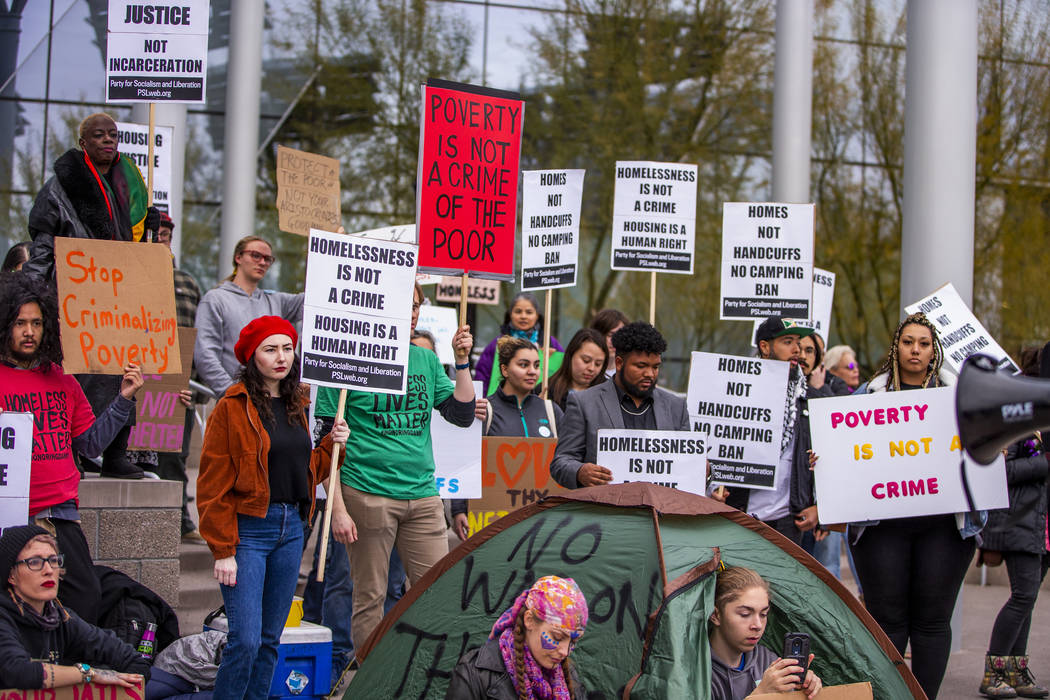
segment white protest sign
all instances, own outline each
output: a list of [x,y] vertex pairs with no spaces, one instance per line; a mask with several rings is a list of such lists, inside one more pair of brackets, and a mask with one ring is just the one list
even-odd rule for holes
[[435,350],[442,364],[455,364],[455,359],[452,347],[452,339],[458,327],[458,313],[456,309],[447,307],[442,307],[431,304],[425,304],[420,307],[420,311],[415,329],[429,331],[435,338],[436,346]]
[[5,412],[0,413],[0,528],[16,525],[24,525],[28,522],[30,474],[33,443],[34,417],[32,413]]
[[143,3],[133,0],[109,0],[106,64],[107,102],[166,102],[202,104],[206,102],[205,88],[207,69],[209,18],[209,0],[184,0]]
[[962,299],[952,284],[948,283],[923,299],[904,308],[908,315],[922,311],[938,329],[946,363],[958,374],[965,359],[976,352],[987,354],[997,360],[999,369],[1008,369],[1015,373],[1020,371],[1018,367],[980,322]]
[[547,170],[543,171],[523,171],[522,196],[522,288],[527,291],[575,286],[578,262],[580,216],[585,170]]
[[[156,125],[154,129],[153,205],[162,211],[169,211],[172,170],[172,154],[171,143],[173,135],[173,127]],[[133,123],[117,122],[119,150],[120,156],[132,159],[138,167],[144,182],[149,182],[148,167],[148,148],[149,126]]]
[[691,275],[693,271],[698,166],[693,164],[634,161],[617,161],[616,168],[611,255],[611,267],[615,270],[643,270]]
[[[483,422],[476,418],[467,428],[456,426],[443,419],[436,409],[432,414],[430,427],[435,465],[435,483],[441,498],[476,499],[482,497],[482,440]],[[473,382],[475,395],[480,397],[481,382]]]
[[[790,319],[798,325],[808,328],[813,328],[827,343],[830,333],[830,327],[836,275],[832,272],[814,267],[813,272],[813,284],[812,315],[810,319]],[[764,322],[765,318],[755,318],[752,336],[753,340],[760,325]]]
[[687,405],[694,431],[704,434],[711,449],[708,455],[713,484],[768,490],[775,489],[775,475],[780,459],[786,397],[790,367],[788,362],[724,355],[693,351],[687,393]]
[[812,319],[814,239],[814,204],[738,203],[726,202],[723,211],[721,290],[721,320],[762,318],[778,316],[794,319]]
[[[413,223],[406,225],[398,225],[356,232],[349,234],[351,236],[390,241],[410,243],[417,243],[416,236],[416,227]],[[417,277],[422,277],[422,275],[417,275]]]
[[337,388],[357,389],[382,393],[405,393],[411,328],[412,295],[417,263],[416,245],[342,235],[311,229],[309,240],[302,339],[302,381]]
[[598,429],[597,463],[612,471],[612,483],[642,482],[655,484],[702,495],[706,494],[706,464],[707,446],[703,437],[691,431],[663,431]]
[[[955,387],[888,392],[825,398],[809,402],[810,424],[814,453],[820,457],[814,468],[817,500],[822,523],[838,523],[969,511],[960,477],[961,450],[955,419]],[[985,468],[966,457],[966,473],[977,510],[1008,507],[1005,465],[1002,456]]]

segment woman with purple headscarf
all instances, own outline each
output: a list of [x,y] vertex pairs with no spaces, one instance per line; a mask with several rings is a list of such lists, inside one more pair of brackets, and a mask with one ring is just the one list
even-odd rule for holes
[[445,700],[482,700],[488,698],[499,700],[573,700],[587,697],[568,658],[589,621],[587,603],[580,589],[572,579],[546,576],[518,596],[511,607],[497,620],[484,646],[470,651],[461,658],[453,673]]

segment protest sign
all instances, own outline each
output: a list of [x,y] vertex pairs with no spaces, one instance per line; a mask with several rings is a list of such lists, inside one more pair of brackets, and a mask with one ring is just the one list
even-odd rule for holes
[[694,164],[635,161],[617,161],[614,199],[611,267],[615,270],[639,270],[685,274],[692,274],[694,259],[695,221],[698,167]]
[[207,67],[209,20],[209,0],[179,0],[175,2],[153,2],[146,4],[133,0],[109,0],[106,63],[107,102],[169,102],[202,104],[206,102],[205,87]]
[[726,202],[723,211],[721,290],[721,320],[762,318],[777,316],[795,319],[812,319],[814,235],[814,204],[738,203]]
[[1002,456],[986,468],[976,464],[961,450],[955,418],[955,387],[887,392],[819,399],[809,403],[811,433],[814,453],[820,457],[813,470],[822,523],[840,523],[970,511],[960,479],[960,460],[964,458],[970,489],[977,509],[992,509],[1008,507],[1005,466]]
[[[813,272],[812,318],[808,319],[790,319],[800,326],[814,329],[827,343],[830,333],[830,327],[836,275],[832,272],[814,267]],[[752,336],[753,340],[759,327],[766,318],[755,318]]]
[[786,394],[789,379],[790,363],[749,357],[738,357],[693,351],[688,385],[687,404],[694,431],[705,434],[711,450],[708,456],[714,484],[759,489],[773,489],[781,452]]
[[579,242],[579,232],[584,170],[523,171],[522,198],[522,289],[534,290],[573,286],[576,282]]
[[[172,146],[173,128],[169,126],[154,126],[153,170],[153,195],[152,204],[162,211],[169,211],[172,170]],[[149,126],[135,123],[117,122],[119,150],[121,157],[133,160],[140,170],[144,183],[149,181],[148,163],[149,139]]]
[[[347,235],[351,236],[391,241],[417,244],[416,226],[413,224],[398,225],[356,232]],[[417,280],[424,275],[417,274]],[[426,283],[421,281],[421,284]]]
[[187,408],[180,401],[179,392],[188,388],[192,367],[196,328],[179,327],[178,332],[181,355],[180,365],[182,369],[181,374],[157,375],[143,375],[144,383],[137,395],[136,406],[136,424],[132,426],[128,442],[128,449],[178,453],[182,451]]
[[55,269],[58,292],[61,341],[64,356],[63,367],[67,373],[123,374],[123,367],[129,363],[137,364],[144,374],[179,374],[181,370],[173,283],[157,283],[173,279],[171,253],[165,245],[62,237],[55,237]]
[[[500,298],[500,282],[493,280],[470,278],[467,283],[467,301],[474,304],[489,305],[498,305]],[[461,278],[451,277],[442,277],[436,288],[435,296],[437,301],[457,303],[461,301]]]
[[1016,373],[1020,371],[1018,367],[976,317],[959,295],[952,284],[948,283],[930,295],[906,307],[907,315],[922,312],[937,326],[944,353],[945,363],[958,374],[965,359],[971,355],[979,352],[993,357],[998,363],[998,367]]
[[278,187],[277,204],[279,219],[278,228],[283,231],[305,236],[314,228],[333,231],[341,227],[340,166],[336,159],[277,145],[276,179]]
[[517,205],[517,188],[524,104],[517,93],[431,79],[422,88],[417,210],[416,218],[420,239],[419,266],[423,271],[451,275],[470,274],[495,279],[513,280]]
[[654,484],[702,495],[706,494],[706,465],[708,448],[702,435],[688,431],[598,429],[598,445],[596,463],[612,471],[612,483],[642,482]]
[[442,364],[455,364],[455,359],[452,344],[452,339],[458,327],[458,320],[455,308],[442,307],[431,304],[424,304],[420,309],[416,325],[416,330],[427,331],[434,335],[436,344],[435,350]]
[[475,419],[470,426],[462,427],[451,424],[442,417],[439,411],[434,410],[432,415],[430,428],[435,466],[435,480],[440,497],[461,499],[480,498],[482,494],[482,422]]
[[496,520],[521,507],[538,501],[542,498],[565,490],[551,478],[549,468],[558,441],[553,438],[486,437],[482,441],[483,454],[482,469],[482,498],[470,500],[468,516],[469,532],[471,536]]
[[0,415],[0,529],[14,525],[23,525],[28,522],[29,496],[29,484],[34,434],[34,413],[3,411]]
[[56,688],[28,690],[20,689],[10,689],[0,690],[0,700],[141,700],[146,696],[141,681],[128,688],[111,684],[84,683]]
[[405,393],[406,386],[412,310],[412,291],[416,269],[416,247],[411,244],[359,238],[311,229],[309,238],[302,341],[302,381],[337,388],[357,389],[383,393]]

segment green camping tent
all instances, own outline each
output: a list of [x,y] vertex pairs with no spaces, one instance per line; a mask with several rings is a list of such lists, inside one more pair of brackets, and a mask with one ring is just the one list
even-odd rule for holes
[[465,651],[483,644],[496,618],[539,576],[551,574],[575,578],[587,598],[591,615],[587,631],[572,656],[591,698],[623,698],[629,683],[630,698],[708,698],[710,662],[705,623],[712,609],[715,575],[720,562],[753,568],[771,583],[773,608],[765,637],[775,648],[785,631],[809,632],[816,657],[813,666],[826,685],[870,681],[877,699],[924,698],[922,691],[898,653],[857,600],[815,560],[777,532],[737,510],[705,497],[648,484],[633,483],[575,490],[517,510],[492,524],[446,556],[393,608],[357,655],[362,664],[345,694],[346,698],[443,698],[452,669]]

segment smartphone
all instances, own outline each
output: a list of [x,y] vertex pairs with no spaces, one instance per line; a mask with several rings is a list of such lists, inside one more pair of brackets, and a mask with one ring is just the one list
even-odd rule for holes
[[804,682],[808,668],[810,649],[810,639],[807,633],[791,632],[785,634],[782,658],[791,658],[803,669],[797,676],[800,685]]

